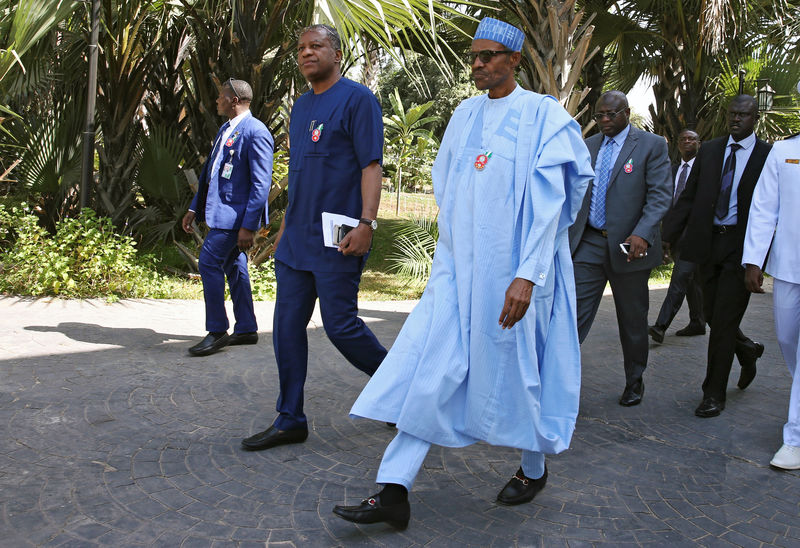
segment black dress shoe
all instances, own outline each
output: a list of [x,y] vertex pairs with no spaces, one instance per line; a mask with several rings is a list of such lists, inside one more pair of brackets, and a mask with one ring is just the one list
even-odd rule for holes
[[194,356],[204,356],[212,354],[227,346],[229,339],[227,332],[221,332],[217,333],[209,332],[204,339],[197,344],[188,349],[188,353]]
[[365,524],[385,522],[399,529],[405,529],[410,519],[410,506],[407,500],[401,503],[390,505],[382,505],[379,494],[375,494],[367,499],[361,501],[360,505],[356,506],[346,506],[336,505],[333,510],[333,513],[345,520],[355,523]]
[[266,449],[277,446],[304,442],[308,436],[308,429],[296,429],[283,431],[278,429],[273,425],[264,431],[242,440],[241,444],[243,448],[250,451],[254,451]]
[[500,492],[497,497],[497,502],[504,505],[517,505],[531,501],[538,493],[545,486],[548,474],[546,466],[543,475],[537,479],[530,479],[525,476],[521,467],[520,467],[515,475],[509,481]]
[[705,329],[704,325],[691,323],[685,327],[675,332],[675,336],[696,336],[705,334]]
[[649,327],[649,335],[654,341],[658,343],[662,343],[664,339],[665,332],[665,328],[662,327],[657,324]]
[[258,340],[258,332],[250,332],[248,333],[234,333],[230,335],[228,344],[229,346],[240,345],[252,345],[257,344]]
[[626,387],[619,401],[619,404],[626,407],[633,406],[640,404],[642,400],[644,391],[644,383],[641,379]]
[[747,343],[737,344],[736,355],[741,367],[740,377],[737,384],[738,388],[742,390],[746,389],[751,383],[755,377],[757,372],[756,362],[758,358],[762,356],[764,351],[764,345],[753,341],[752,345]]
[[706,418],[714,417],[719,415],[725,407],[725,402],[712,397],[704,397],[700,405],[695,409],[695,415],[699,417]]

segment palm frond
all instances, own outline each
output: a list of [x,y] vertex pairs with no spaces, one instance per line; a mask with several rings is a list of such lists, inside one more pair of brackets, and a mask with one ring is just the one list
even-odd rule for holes
[[429,278],[438,237],[438,224],[435,218],[416,218],[410,220],[396,232],[396,238],[393,252],[387,258],[390,263],[390,269],[417,282],[425,282]]

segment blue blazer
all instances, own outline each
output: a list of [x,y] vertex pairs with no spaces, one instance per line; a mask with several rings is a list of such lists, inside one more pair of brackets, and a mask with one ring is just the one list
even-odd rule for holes
[[[230,139],[224,143],[220,143],[222,150],[219,161],[217,192],[209,196],[209,186],[213,157],[207,158],[200,175],[198,190],[192,201],[190,209],[195,211],[197,220],[203,221],[211,228],[230,230],[237,230],[242,227],[255,231],[266,221],[268,197],[271,183],[274,142],[272,135],[262,122],[250,115],[240,121],[231,136],[238,134],[230,146],[226,146]],[[230,161],[233,165],[231,177],[227,180],[221,176],[224,164]]]

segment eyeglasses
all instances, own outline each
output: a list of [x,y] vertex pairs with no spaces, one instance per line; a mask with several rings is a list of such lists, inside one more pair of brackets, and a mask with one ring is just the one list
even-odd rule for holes
[[241,101],[241,98],[236,90],[234,84],[233,86],[234,79],[231,77],[226,83],[230,88],[233,92],[237,99]]
[[481,63],[487,63],[491,61],[493,57],[497,55],[504,54],[508,54],[515,53],[511,50],[491,50],[487,49],[485,50],[475,51],[471,51],[466,54],[466,59],[469,64],[473,64],[476,58],[480,59]]
[[615,112],[601,112],[593,114],[592,117],[595,121],[599,121],[603,118],[607,116],[609,120],[614,120],[617,115],[627,110],[624,108],[620,110]]

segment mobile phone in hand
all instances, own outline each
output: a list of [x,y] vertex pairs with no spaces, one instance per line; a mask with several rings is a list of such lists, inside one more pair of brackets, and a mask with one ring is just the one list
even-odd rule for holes
[[351,231],[354,227],[346,225],[334,225],[333,230],[333,245],[340,245],[341,241],[343,240],[347,233]]
[[624,242],[619,244],[620,249],[623,254],[628,255],[630,251],[630,243],[628,242]]

